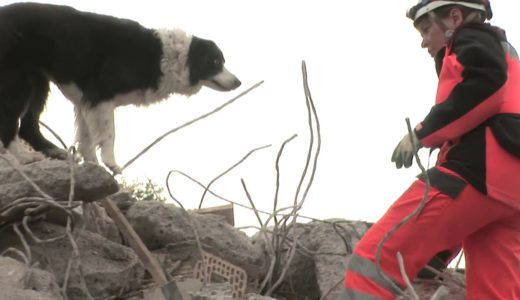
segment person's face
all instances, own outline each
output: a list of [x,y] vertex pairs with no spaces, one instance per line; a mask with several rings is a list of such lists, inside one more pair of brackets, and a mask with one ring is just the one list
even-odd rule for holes
[[442,30],[437,22],[433,22],[427,17],[421,20],[420,19],[416,25],[417,29],[421,35],[422,39],[421,46],[422,48],[426,48],[431,56],[434,57],[440,50],[446,46],[447,40],[444,30]]
[[445,34],[449,30],[453,30],[462,24],[462,12],[454,7],[446,18],[435,20],[427,16],[417,21],[415,26],[421,35],[422,39],[421,47],[426,48],[431,56],[435,57],[440,50],[445,47],[448,39]]

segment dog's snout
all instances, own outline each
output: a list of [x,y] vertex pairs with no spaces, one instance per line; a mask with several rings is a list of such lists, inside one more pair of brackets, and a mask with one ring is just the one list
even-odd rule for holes
[[241,86],[241,81],[237,78],[236,77],[233,83],[233,88],[235,89]]

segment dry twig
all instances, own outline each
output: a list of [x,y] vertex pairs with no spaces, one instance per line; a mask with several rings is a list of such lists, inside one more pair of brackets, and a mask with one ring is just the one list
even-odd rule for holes
[[[274,246],[277,253],[281,252],[290,231],[294,239],[288,252],[287,257],[279,278],[270,288],[266,294],[268,296],[277,289],[284,279],[296,252],[297,244],[296,230],[297,224],[298,212],[303,205],[314,179],[321,147],[321,138],[319,121],[314,103],[310,93],[306,65],[305,61],[302,61],[302,73],[306,104],[308,113],[308,120],[310,136],[309,149],[308,149],[306,162],[295,193],[294,206],[291,213],[285,217],[280,221],[282,225],[283,237]],[[309,168],[311,169],[311,173],[303,193],[299,199],[303,184],[308,174]],[[291,220],[290,230],[289,231],[287,224],[290,218]],[[279,229],[275,224],[275,235]],[[316,131],[317,138],[315,142],[315,132]],[[313,123],[317,124],[315,129]],[[280,261],[280,256],[276,259]],[[315,146],[316,150],[312,153]]]
[[219,179],[227,174],[232,170],[242,163],[251,155],[255,152],[272,146],[270,145],[264,145],[266,146],[259,147],[252,150],[247,153],[243,158],[220,174],[211,181],[210,182],[206,187],[204,191],[199,204],[198,209],[202,208],[203,201],[211,185]]
[[[66,230],[66,235],[69,239],[73,250],[67,266],[66,273],[62,289],[63,289],[63,294],[66,296],[67,287],[70,273],[74,260],[76,260],[80,280],[83,289],[88,299],[94,299],[89,290],[85,280],[83,266],[81,262],[81,257],[78,246],[74,237],[72,233],[72,219],[70,215],[67,217]],[[75,152],[76,152],[74,147],[70,147],[68,152],[69,156],[70,176],[70,184],[68,205],[70,206],[74,198],[75,179],[74,172],[75,160],[74,162]],[[87,224],[83,224],[81,231],[83,231],[86,225]]]
[[[301,249],[295,232],[297,225],[298,212],[304,203],[313,181],[315,175],[321,144],[321,139],[319,122],[314,104],[309,89],[305,62],[303,60],[302,68],[305,97],[308,114],[308,120],[310,132],[310,142],[305,165],[297,187],[294,199],[294,205],[284,208],[278,208],[278,193],[280,185],[279,179],[280,172],[279,163],[283,150],[287,143],[294,139],[296,134],[284,142],[278,153],[276,164],[277,178],[274,204],[272,213],[265,212],[257,210],[253,203],[244,181],[242,179],[242,185],[253,208],[225,199],[217,195],[210,190],[210,186],[213,181],[207,186],[205,186],[188,175],[180,171],[170,171],[167,177],[167,187],[171,197],[175,199],[171,193],[169,185],[169,178],[172,173],[178,173],[188,178],[197,183],[204,188],[204,196],[208,192],[221,199],[249,209],[253,209],[260,223],[260,231],[266,234],[266,227],[274,218],[273,240],[271,245],[267,240],[267,247],[270,254],[275,256],[272,259],[268,274],[264,279],[261,288],[264,289],[274,273],[277,264],[281,263],[281,254],[285,245],[289,244],[290,248],[283,266],[277,266],[281,268],[280,275],[274,284],[270,286],[266,294],[268,295],[278,288],[286,274],[297,249]],[[270,215],[265,222],[260,221],[259,212]],[[290,213],[282,215],[282,219],[278,220],[279,213],[286,210],[291,210]],[[287,238],[290,230],[294,239]],[[309,218],[316,221],[322,221],[316,219]],[[228,172],[227,172],[216,178],[219,178]],[[307,179],[307,185],[303,185]],[[176,201],[181,206],[180,202]]]
[[32,261],[32,256],[30,248],[27,242],[19,228],[18,224],[14,224],[13,227],[14,232],[17,234],[22,244],[25,251],[26,256],[28,264],[27,263],[27,267],[30,267],[30,265],[29,265]]
[[[302,206],[311,187],[313,182],[316,171],[318,159],[320,153],[321,147],[321,135],[320,124],[315,105],[311,95],[310,90],[308,83],[308,77],[306,65],[305,61],[302,61],[302,69],[304,89],[306,99],[306,103],[308,111],[308,118],[310,137],[310,143],[308,155],[306,165],[304,171],[302,175],[301,181],[295,196],[295,205],[296,203],[297,197],[299,194],[301,184],[305,176],[311,156],[313,146],[316,145],[316,149],[314,153],[313,159],[313,163],[309,181],[306,187],[303,195],[298,206],[300,207]],[[316,143],[314,143],[314,129],[316,133],[317,138]],[[315,129],[313,127],[313,120],[315,124]]]
[[466,288],[466,284],[464,280],[461,280],[453,275],[454,273],[458,273],[454,270],[455,271],[450,271],[446,270],[442,272],[428,265],[427,264],[424,268],[437,276],[435,277],[438,278],[438,283],[448,286],[450,285],[457,286],[461,288]]
[[[180,201],[176,198],[173,195],[170,186],[169,181],[169,177],[170,177],[172,173],[171,170],[168,174],[166,179],[166,183],[167,191],[171,199],[177,203],[181,208],[183,212],[186,216],[189,222],[189,224],[192,229],[196,242],[197,248],[199,252],[200,255],[202,256],[204,252],[203,249],[202,243],[196,225],[195,221],[196,222],[184,207]],[[202,264],[204,264],[204,260],[201,260]]]
[[59,141],[63,148],[63,149],[67,149],[67,147],[62,138],[49,126],[44,123],[45,122],[39,121],[40,125],[41,125],[45,128]]
[[465,251],[461,250],[457,261],[455,266],[455,270],[458,270],[463,257],[464,257],[464,252]]
[[415,291],[406,272],[404,262],[404,260],[400,252],[397,252],[396,256],[397,258],[400,269],[401,275],[407,286],[409,291],[410,291],[411,295],[414,300],[420,300],[419,297]]
[[[245,209],[254,210],[248,206],[232,200],[226,198],[218,194],[210,189],[207,189],[210,194],[217,198],[226,202],[240,207]],[[286,210],[293,209],[295,206],[288,206],[290,207],[285,207],[272,212],[269,212],[257,209],[258,212],[272,217],[272,218],[280,216],[283,217],[288,216],[288,214],[281,214],[281,212]],[[170,173],[173,174],[178,174],[186,178],[196,184],[203,189],[206,190],[206,186],[199,181],[182,171],[178,170],[171,170]],[[332,225],[342,223],[347,223],[350,221],[340,221],[332,222],[324,220],[317,219],[309,216],[299,215],[298,217],[301,219],[305,219],[310,221],[323,223]],[[251,226],[246,226],[244,227],[238,227],[238,229],[246,229]],[[359,233],[353,228],[358,238],[360,238]],[[250,228],[260,229],[253,226]]]
[[237,100],[262,84],[263,84],[263,80],[259,82],[237,96],[218,107],[210,112],[200,116],[199,117],[169,131],[162,135],[146,147],[133,158],[128,161],[122,168],[123,171],[125,169],[154,146],[167,136],[196,122],[206,118],[213,114],[214,114]]
[[265,225],[262,221],[260,217],[259,213],[255,206],[253,201],[248,191],[244,180],[241,179],[242,186],[251,205],[255,214],[260,225],[260,232],[263,235],[265,243],[270,256],[271,256],[271,260],[268,272],[261,284],[259,290],[261,291],[265,288],[273,273],[276,261],[275,251],[273,247],[269,242]]
[[[418,151],[413,140],[412,144],[414,148],[414,156],[417,163],[421,170],[426,185],[424,195],[419,205],[416,209],[388,231],[378,245],[375,258],[376,264],[376,269],[379,275],[385,279],[393,288],[396,291],[401,295],[405,292],[390,278],[383,272],[381,268],[380,259],[382,248],[384,244],[399,228],[421,212],[424,207],[429,194],[430,188],[430,182],[429,177],[417,153]],[[406,118],[407,127],[411,140],[413,133],[411,127],[409,118]]]
[[[167,177],[167,184],[172,174],[179,174],[187,178],[191,181],[195,183],[205,190],[207,189],[209,193],[219,199],[237,206],[247,209],[252,210],[252,208],[248,206],[235,201],[230,200],[223,197],[217,194],[210,189],[205,186],[199,181],[182,171],[176,170],[171,170]],[[287,214],[280,214],[280,212],[294,208],[294,206],[290,206],[279,209],[272,213],[261,210],[258,210],[258,212],[266,215],[287,216]],[[313,221],[320,221],[320,220],[309,217],[300,216],[300,218],[304,218]],[[182,203],[175,201],[181,206],[182,206]]]
[[320,300],[325,300],[332,291],[342,283],[343,283],[345,279],[342,276],[342,278],[329,288],[320,298]]
[[[281,249],[281,244],[284,242],[280,240],[279,231],[280,222],[278,221],[277,216],[278,198],[280,186],[280,176],[281,172],[279,166],[282,155],[286,145],[295,138],[298,136],[295,133],[293,136],[283,142],[278,152],[275,164],[276,176],[276,184],[274,200],[273,208],[273,212],[267,221],[266,225],[268,224],[271,217],[272,217],[274,221],[272,239],[272,244],[269,245],[269,247],[273,248],[271,260],[269,271],[263,282],[266,283],[272,279],[273,272],[276,267],[277,262],[281,259],[281,255],[280,251],[276,251],[273,249]],[[260,290],[261,291],[266,287],[263,284]],[[265,243],[269,243],[268,239]]]
[[26,266],[29,266],[30,264],[29,258],[28,258],[24,252],[16,248],[11,247],[9,248],[8,248],[1,253],[0,256],[4,256],[9,253],[11,252],[19,256],[23,261]]
[[[279,165],[280,161],[282,155],[286,145],[298,136],[295,133],[293,136],[283,142],[281,146],[277,155],[275,166],[276,174],[276,186],[274,200],[273,211],[273,215],[276,210],[278,205],[278,198],[280,186],[280,173],[281,173]],[[276,214],[273,222],[277,223]]]

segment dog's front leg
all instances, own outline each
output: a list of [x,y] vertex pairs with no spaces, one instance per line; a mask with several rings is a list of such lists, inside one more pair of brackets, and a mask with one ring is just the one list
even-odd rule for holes
[[96,146],[94,142],[85,118],[87,108],[77,107],[76,105],[75,109],[76,125],[76,140],[78,143],[78,150],[82,157],[83,157],[84,161],[98,163],[96,155]]
[[114,107],[112,103],[108,102],[104,102],[99,104],[96,106],[85,111],[85,120],[94,143],[94,145],[99,145],[101,152],[101,158],[104,164],[115,174],[120,174],[122,170],[115,161],[114,146],[115,138]]

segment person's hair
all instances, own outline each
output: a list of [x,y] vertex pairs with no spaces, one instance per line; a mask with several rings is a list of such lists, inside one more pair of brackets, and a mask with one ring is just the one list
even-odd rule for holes
[[[454,7],[460,10],[465,21],[482,23],[486,20],[484,12],[474,9],[459,5],[454,4],[450,5],[443,6],[439,8],[434,11],[435,15],[442,19],[447,18]],[[426,14],[415,21],[414,24],[418,24],[424,18],[429,16]],[[474,14],[477,16],[471,20],[467,19]]]

